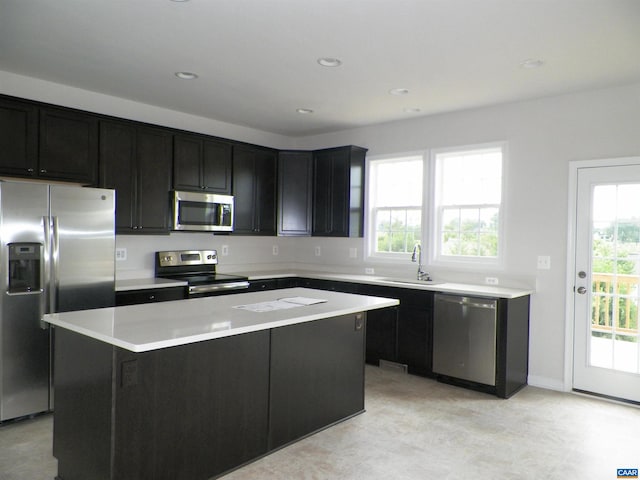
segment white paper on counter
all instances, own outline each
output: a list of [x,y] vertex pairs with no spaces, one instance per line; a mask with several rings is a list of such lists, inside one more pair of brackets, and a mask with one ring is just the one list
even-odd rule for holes
[[244,305],[234,306],[233,308],[246,310],[256,312],[267,312],[277,310],[281,310],[310,305],[327,302],[325,301],[327,300],[304,297],[291,297],[287,298],[282,298],[277,300]]

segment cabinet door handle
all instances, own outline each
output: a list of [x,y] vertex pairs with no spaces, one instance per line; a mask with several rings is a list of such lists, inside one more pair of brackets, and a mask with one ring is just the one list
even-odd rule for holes
[[29,174],[33,174],[34,173],[34,169],[32,168],[28,168],[27,171]]
[[40,169],[40,173],[47,173],[47,170],[45,169]]

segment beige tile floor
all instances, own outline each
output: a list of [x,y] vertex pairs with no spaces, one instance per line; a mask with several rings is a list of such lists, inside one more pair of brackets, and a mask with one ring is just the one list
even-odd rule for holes
[[[516,479],[608,480],[616,478],[616,468],[640,468],[640,409],[575,395],[528,387],[507,401],[414,376],[367,367],[366,413],[321,432],[224,476],[223,480],[343,479],[347,480]],[[57,463],[51,456],[51,415],[0,427],[0,480],[27,480],[54,479]]]

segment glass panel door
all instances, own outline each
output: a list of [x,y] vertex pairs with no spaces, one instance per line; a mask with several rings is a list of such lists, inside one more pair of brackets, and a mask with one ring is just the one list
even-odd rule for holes
[[640,165],[580,169],[578,173],[576,241],[574,369],[574,389],[640,402],[640,366],[638,318],[640,267]]

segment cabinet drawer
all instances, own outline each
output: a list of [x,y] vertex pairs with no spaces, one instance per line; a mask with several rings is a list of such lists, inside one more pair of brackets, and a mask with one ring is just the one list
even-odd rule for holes
[[121,306],[138,304],[159,302],[185,299],[185,287],[166,287],[168,288],[148,289],[116,292],[116,306]]

